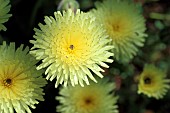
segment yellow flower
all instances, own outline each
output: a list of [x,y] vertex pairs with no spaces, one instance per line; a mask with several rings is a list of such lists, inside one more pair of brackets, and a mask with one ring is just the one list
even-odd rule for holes
[[29,54],[28,53],[29,49],[27,46],[23,51],[23,45],[21,45],[16,51],[15,48],[15,43],[11,43],[8,47],[5,42],[4,44],[0,46],[0,113],[14,113],[14,109],[16,113],[31,113],[31,111],[29,107],[34,108],[32,109],[36,108],[34,104],[39,104],[38,100],[43,101],[43,95],[44,95],[42,87],[46,84],[46,80],[42,78],[42,71],[37,71],[35,66],[34,65],[38,62]]
[[7,14],[9,11],[11,7],[11,5],[9,5],[10,0],[0,0],[0,32],[2,30],[6,31],[6,27],[2,24],[8,21],[9,17],[13,16],[11,14]]
[[104,78],[99,80],[98,79],[98,83],[91,83],[91,85],[88,85],[84,87],[76,86],[74,87],[70,86],[66,87],[62,87],[59,92],[60,96],[56,96],[56,101],[57,99],[60,103],[59,107],[58,105],[57,107],[57,111],[61,113],[118,113],[118,109],[117,111],[118,106],[116,105],[118,97],[114,95],[113,91],[115,88],[115,84],[108,81],[108,79]]
[[138,91],[139,94],[143,93],[144,94],[148,96],[149,97],[153,97],[157,99],[159,99],[163,98],[163,97],[170,88],[170,85],[168,84],[170,81],[170,79],[166,79],[166,75],[165,74],[162,70],[158,68],[153,65],[149,64],[144,67],[144,69],[139,78]]
[[136,54],[138,50],[138,47],[143,46],[144,41],[146,40],[143,38],[147,36],[144,32],[146,28],[145,25],[145,20],[141,14],[140,15],[139,7],[137,7],[134,3],[130,2],[128,2],[128,0],[121,1],[119,0],[106,0],[102,2],[104,3],[98,2],[95,4],[96,8],[91,11],[90,11],[96,18],[97,21],[98,19],[98,23],[102,24],[107,33],[112,40],[111,44],[115,46],[115,48],[111,50],[113,51],[115,55],[114,57],[119,61],[123,62],[127,62],[133,58]]
[[114,47],[106,45],[111,41],[105,34],[105,32],[100,26],[95,23],[94,17],[88,14],[79,11],[78,9],[75,15],[70,9],[66,13],[64,10],[62,15],[59,11],[54,13],[55,18],[51,17],[45,17],[45,25],[39,24],[40,30],[35,28],[35,33],[34,37],[36,40],[29,41],[34,45],[31,50],[30,54],[34,55],[38,60],[42,60],[42,63],[36,69],[41,69],[47,67],[45,73],[47,76],[46,78],[51,80],[51,81],[55,78],[57,78],[55,86],[56,87],[64,82],[65,87],[69,81],[73,86],[79,84],[84,87],[84,82],[89,85],[88,77],[95,82],[97,82],[91,72],[93,72],[97,75],[102,78],[104,76],[100,73],[105,71],[101,67],[109,68],[109,66],[105,63],[111,63],[114,61],[108,58],[114,54],[108,51]]

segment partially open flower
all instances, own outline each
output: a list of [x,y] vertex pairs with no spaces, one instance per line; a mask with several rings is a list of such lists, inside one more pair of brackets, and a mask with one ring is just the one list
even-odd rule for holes
[[11,43],[8,47],[5,42],[4,44],[0,46],[0,112],[3,113],[14,113],[14,111],[17,113],[31,113],[30,107],[34,109],[36,104],[40,103],[37,101],[43,101],[43,94],[44,96],[43,90],[41,87],[45,86],[46,82],[45,78],[42,78],[42,71],[37,71],[35,65],[37,62],[34,57],[33,57],[29,54],[28,53],[29,49],[27,46],[24,50],[22,44],[16,51],[15,48],[15,43]]
[[162,70],[158,68],[153,65],[150,64],[145,66],[143,72],[140,74],[138,87],[138,91],[139,95],[141,93],[145,94],[149,97],[153,97],[157,99],[159,99],[163,98],[163,97],[167,92],[169,88],[170,90],[170,85],[167,83],[170,83],[170,79],[166,79],[166,75]]
[[118,97],[114,95],[113,91],[115,88],[115,84],[107,81],[109,80],[105,78],[102,79],[98,80],[98,83],[96,83],[92,82],[91,85],[90,85],[83,87],[77,86],[73,87],[71,86],[65,87],[61,87],[59,94],[61,95],[56,97],[56,98],[60,103],[59,107],[58,105],[57,107],[57,111],[61,113],[118,113],[118,109],[117,111],[118,106],[116,105]]
[[62,15],[59,11],[54,13],[55,18],[51,17],[45,17],[45,25],[39,24],[40,30],[35,28],[35,33],[34,37],[36,40],[29,41],[34,45],[30,53],[34,56],[39,60],[42,60],[42,63],[36,69],[41,69],[47,67],[45,73],[47,76],[46,78],[51,80],[51,82],[54,78],[58,78],[57,79],[55,87],[64,82],[65,87],[69,81],[73,86],[77,84],[84,86],[84,82],[89,85],[88,77],[95,82],[97,82],[95,78],[91,72],[93,72],[97,75],[102,78],[104,76],[100,73],[105,71],[101,67],[109,68],[109,66],[105,63],[111,63],[114,61],[109,57],[114,55],[110,52],[108,52],[114,47],[107,45],[111,40],[107,36],[105,32],[99,24],[98,26],[95,22],[94,17],[88,14],[81,12],[77,10],[76,14],[70,10],[64,11]]
[[9,5],[10,0],[0,0],[0,32],[2,30],[6,31],[6,27],[2,24],[8,21],[9,17],[13,16],[12,15],[7,13],[10,11],[11,5]]
[[58,8],[56,9],[61,10],[66,10],[70,9],[75,12],[76,12],[77,8],[78,10],[79,8],[80,7],[78,2],[75,0],[61,0],[59,4],[58,3]]
[[116,47],[115,48],[111,50],[115,53],[114,57],[120,62],[127,62],[132,59],[137,52],[139,47],[143,46],[144,40],[145,42],[145,37],[147,36],[144,32],[146,28],[145,25],[145,20],[141,14],[140,12],[140,8],[135,5],[134,3],[130,2],[127,0],[106,0],[102,2],[104,3],[98,2],[95,4],[96,8],[90,12],[96,17],[96,19],[100,25],[101,23],[107,32],[107,33],[112,40],[111,45],[113,45]]

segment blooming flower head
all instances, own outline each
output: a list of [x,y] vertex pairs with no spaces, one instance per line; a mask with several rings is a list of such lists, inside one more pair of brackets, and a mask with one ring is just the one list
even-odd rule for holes
[[157,99],[159,99],[163,98],[163,97],[170,88],[170,85],[168,84],[170,81],[170,79],[166,79],[165,77],[166,77],[165,73],[160,69],[156,67],[153,65],[150,64],[145,66],[143,72],[140,74],[138,88],[138,92],[139,94],[142,93],[148,96],[149,97],[153,97]]
[[146,28],[145,27],[145,21],[139,10],[140,10],[134,3],[130,2],[127,0],[106,0],[102,2],[104,3],[98,2],[95,5],[96,7],[97,8],[91,11],[90,11],[96,18],[97,21],[98,19],[98,23],[102,24],[107,33],[112,40],[111,44],[115,46],[115,48],[111,50],[115,53],[114,57],[118,60],[116,61],[127,62],[132,59],[134,55],[136,55],[138,48],[138,47],[143,46],[143,44],[145,39],[143,38],[147,35],[144,32]]
[[9,17],[11,17],[11,14],[7,14],[9,11],[11,7],[11,5],[9,5],[10,0],[0,0],[0,32],[2,30],[6,31],[6,27],[2,24],[8,21]]
[[115,88],[115,84],[108,81],[109,80],[104,78],[99,80],[98,79],[98,83],[94,83],[94,82],[89,85],[82,87],[78,86],[78,85],[74,87],[70,86],[66,87],[62,87],[59,93],[61,95],[56,97],[60,104],[61,105],[57,106],[57,111],[61,113],[118,113],[118,109],[117,111],[118,106],[116,104],[118,97],[114,95],[113,91]]
[[22,44],[16,51],[15,48],[15,43],[11,43],[8,47],[5,42],[4,44],[0,46],[0,112],[3,113],[15,113],[13,112],[20,113],[31,113],[30,107],[35,109],[35,104],[39,104],[38,100],[43,101],[43,95],[44,95],[42,87],[46,84],[46,80],[42,78],[42,71],[37,71],[35,66],[34,66],[37,62],[28,52],[29,50],[27,46],[24,50]]
[[63,11],[63,15],[59,11],[54,13],[55,18],[51,17],[45,17],[45,25],[39,24],[40,30],[35,28],[35,33],[34,37],[36,40],[29,41],[34,45],[30,53],[35,56],[37,60],[42,60],[42,63],[36,68],[39,69],[47,67],[45,74],[47,74],[46,78],[52,81],[55,77],[57,79],[55,86],[56,87],[64,82],[65,87],[69,81],[73,86],[77,84],[84,86],[84,82],[89,85],[88,77],[95,82],[97,82],[93,76],[91,72],[93,72],[100,77],[104,76],[100,73],[104,71],[101,66],[106,68],[110,67],[105,63],[110,63],[114,61],[108,58],[114,54],[108,51],[114,47],[107,44],[111,41],[106,35],[104,30],[100,26],[95,23],[94,17],[86,13],[81,12],[78,9],[75,15],[71,9],[67,11]]

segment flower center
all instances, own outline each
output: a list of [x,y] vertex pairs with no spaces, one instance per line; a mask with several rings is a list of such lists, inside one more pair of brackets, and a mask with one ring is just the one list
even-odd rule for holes
[[4,85],[4,86],[9,87],[11,86],[12,82],[13,81],[9,78],[8,78],[3,81]]
[[70,45],[69,49],[70,48],[72,51],[74,49],[74,45]]
[[120,27],[117,23],[116,25],[112,25],[113,31],[118,32],[120,31]]
[[127,36],[131,35],[132,32],[131,29],[132,28],[130,22],[127,20],[123,18],[127,18],[123,16],[123,17],[121,16],[119,17],[114,18],[110,17],[107,21],[106,19],[106,28],[108,33],[113,39],[113,40],[117,41],[121,41],[122,39],[127,38]]
[[144,83],[147,84],[151,84],[151,79],[148,77],[147,76],[144,80]]
[[92,100],[90,98],[86,98],[85,100],[85,104],[88,105],[92,103]]
[[95,104],[94,99],[94,97],[88,96],[89,97],[85,97],[84,100],[84,106],[89,107],[94,105]]

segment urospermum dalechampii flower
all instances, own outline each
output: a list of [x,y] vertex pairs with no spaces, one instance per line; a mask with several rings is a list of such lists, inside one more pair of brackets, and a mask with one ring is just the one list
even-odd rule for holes
[[108,51],[114,47],[107,44],[111,41],[105,33],[101,26],[96,24],[93,16],[86,13],[81,12],[79,10],[74,14],[71,9],[62,12],[64,13],[62,15],[60,11],[54,13],[55,18],[51,17],[45,17],[45,21],[46,25],[39,24],[40,30],[35,28],[35,33],[34,38],[37,40],[31,40],[30,42],[35,45],[31,48],[30,54],[34,55],[38,60],[42,60],[42,63],[36,69],[41,69],[47,67],[45,72],[47,80],[50,79],[51,81],[55,78],[57,79],[55,86],[56,87],[64,82],[64,86],[66,86],[69,81],[74,86],[78,84],[84,87],[84,82],[89,85],[88,77],[95,82],[97,82],[93,75],[92,75],[91,71],[97,75],[102,78],[104,76],[100,73],[105,71],[99,66],[101,66],[106,68],[110,67],[105,63],[110,63],[114,61],[108,58],[114,54]]
[[143,72],[140,74],[138,87],[138,91],[139,95],[141,93],[145,94],[149,97],[153,97],[157,99],[159,99],[163,98],[163,97],[170,88],[170,85],[167,83],[170,83],[170,79],[166,79],[166,74],[160,69],[151,64],[147,65],[145,65]]
[[98,2],[95,4],[96,8],[96,9],[91,10],[90,12],[95,16],[98,23],[102,24],[107,33],[112,40],[111,44],[114,45],[115,48],[111,50],[113,51],[115,55],[114,56],[117,60],[118,61],[125,62],[129,62],[136,54],[138,50],[137,46],[138,47],[142,47],[145,40],[144,36],[145,37],[147,36],[144,32],[146,28],[145,25],[145,20],[141,14],[140,13],[140,8],[135,5],[134,3],[130,2],[127,0],[106,0],[102,2],[104,3]]
[[2,30],[6,31],[6,27],[2,24],[8,21],[9,17],[13,16],[11,14],[7,14],[9,11],[11,7],[11,5],[9,5],[10,0],[0,0],[0,32]]
[[108,81],[109,79],[104,78],[99,80],[98,79],[98,83],[89,83],[91,84],[84,87],[77,86],[74,87],[70,86],[66,87],[61,87],[61,88],[59,92],[60,96],[56,96],[56,100],[58,100],[60,104],[60,105],[57,106],[57,111],[61,113],[118,113],[118,109],[117,111],[118,106],[116,105],[118,97],[114,95],[113,91],[115,88],[115,84]]
[[14,109],[17,113],[31,113],[30,107],[35,109],[35,104],[39,104],[38,100],[43,101],[43,95],[44,95],[42,87],[46,84],[46,79],[42,77],[42,71],[40,70],[36,70],[36,68],[35,64],[37,63],[36,59],[29,54],[28,53],[29,49],[27,46],[23,51],[23,45],[21,45],[16,51],[15,48],[15,43],[11,43],[8,47],[4,41],[3,45],[0,45],[0,113],[14,113]]

